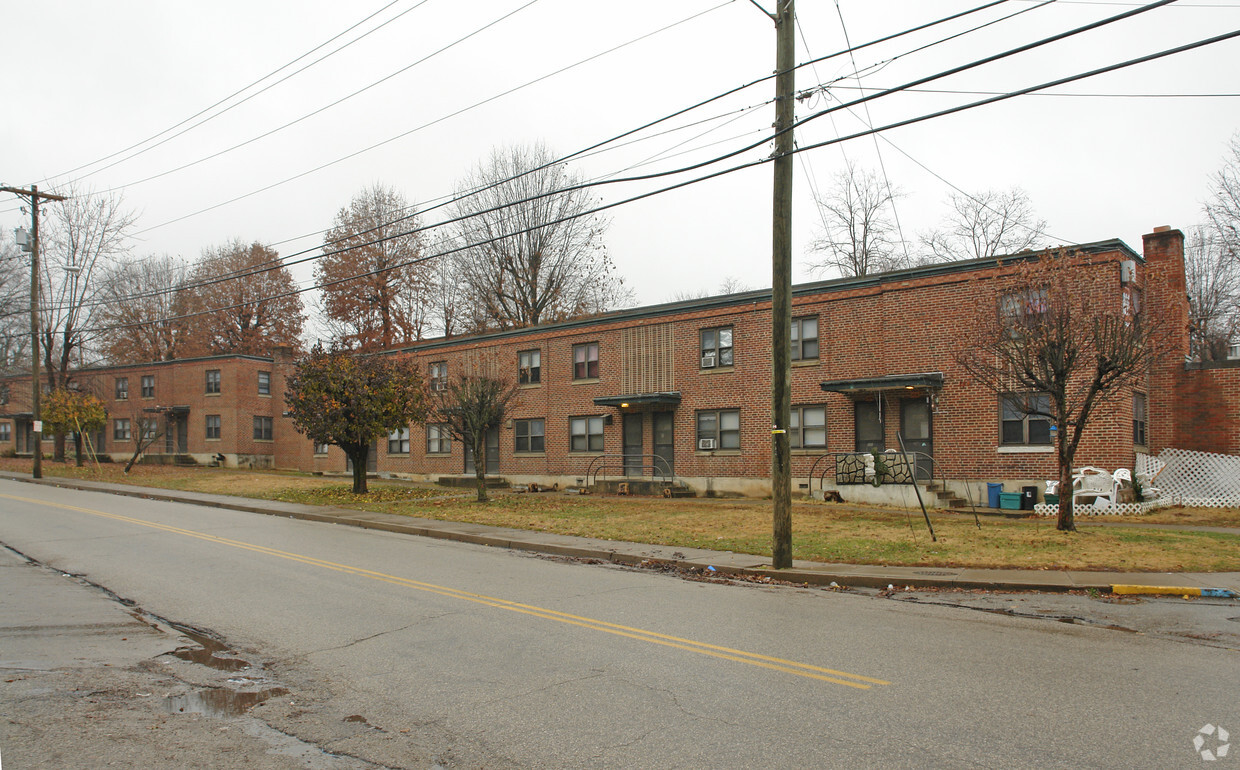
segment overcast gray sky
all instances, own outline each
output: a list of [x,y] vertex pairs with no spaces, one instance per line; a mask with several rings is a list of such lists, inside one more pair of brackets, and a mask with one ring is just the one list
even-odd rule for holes
[[[0,108],[0,183],[56,190],[74,179],[97,190],[119,189],[139,216],[134,254],[168,253],[196,259],[203,248],[234,238],[267,242],[286,255],[315,247],[338,209],[365,185],[384,182],[426,208],[451,193],[457,180],[496,145],[539,140],[564,156],[771,73],[774,59],[774,26],[750,0],[460,0],[274,1],[60,0],[0,5],[4,44],[3,104]],[[808,245],[821,226],[812,200],[847,159],[879,171],[906,194],[896,210],[908,240],[940,222],[952,185],[966,191],[1021,186],[1059,243],[1122,238],[1139,251],[1141,235],[1159,224],[1188,228],[1197,222],[1209,174],[1218,168],[1228,139],[1240,126],[1240,42],[1233,40],[1032,95],[800,154],[795,181],[795,281],[810,280]],[[677,292],[715,291],[726,276],[754,288],[770,286],[770,164],[766,164],[612,209],[608,251],[642,305],[664,301]],[[1180,2],[922,87],[937,91],[894,95],[808,123],[796,135],[800,147],[982,98],[978,92],[1006,92],[1240,29],[1240,2]],[[1010,0],[956,21],[799,70],[798,89],[831,84],[798,104],[798,117],[883,89],[1130,9],[1131,3]],[[770,153],[773,82],[768,81],[571,163],[588,179],[670,169],[759,143],[726,164],[759,160]],[[799,0],[798,62],[841,51],[984,3],[950,1]],[[179,132],[267,85],[269,90],[159,145],[125,150],[197,114],[295,60],[275,76],[180,126]],[[688,178],[597,187],[600,202],[616,201]],[[0,226],[7,231],[28,221],[8,195],[0,200]],[[921,50],[915,49],[1020,11],[1025,13]],[[279,79],[360,37],[357,41],[278,84]],[[344,31],[344,35],[302,60],[297,58]]]

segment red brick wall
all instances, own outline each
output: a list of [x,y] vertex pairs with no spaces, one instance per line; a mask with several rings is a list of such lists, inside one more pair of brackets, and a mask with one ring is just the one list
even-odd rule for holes
[[[423,367],[431,361],[447,361],[450,376],[481,349],[501,363],[501,371],[516,378],[518,350],[541,349],[542,384],[524,389],[511,417],[546,419],[546,452],[536,456],[514,454],[512,429],[501,430],[501,473],[505,475],[582,476],[595,454],[569,452],[569,417],[611,413],[615,420],[604,429],[604,452],[622,452],[622,418],[619,409],[594,405],[593,398],[623,395],[619,373],[621,329],[640,324],[673,323],[674,389],[682,395],[674,411],[676,475],[707,478],[768,478],[770,461],[770,400],[769,301],[760,297],[748,302],[670,309],[665,315],[652,308],[646,318],[604,318],[593,322],[452,342],[434,342],[408,351]],[[819,318],[820,358],[793,364],[792,404],[827,406],[828,452],[854,449],[853,401],[848,396],[821,390],[822,381],[941,371],[945,384],[939,393],[914,392],[914,397],[934,396],[934,452],[943,473],[952,478],[1045,478],[1054,476],[1055,458],[1053,452],[1000,448],[998,398],[972,382],[955,360],[955,353],[969,338],[961,327],[967,309],[993,302],[1015,268],[999,261],[985,266],[833,282],[795,292],[793,315]],[[1094,415],[1076,460],[1113,468],[1133,465],[1132,389],[1118,393]],[[1080,259],[1080,283],[1094,295],[1093,303],[1118,309],[1121,300],[1120,263],[1136,256],[1117,246],[1098,250]],[[426,456],[424,427],[411,428],[411,454],[389,457],[381,441],[379,471],[437,475],[463,472],[462,448],[456,444],[450,457]],[[698,410],[740,409],[741,451],[696,451],[696,417]],[[734,329],[734,366],[729,370],[700,370],[699,330],[727,324]],[[572,345],[597,341],[601,350],[598,381],[572,382]],[[901,393],[887,393],[884,404],[888,445],[895,448]],[[794,475],[804,478],[820,451],[812,450],[794,454]],[[1153,386],[1150,395],[1151,419],[1169,419]],[[343,470],[342,457],[313,461],[318,470]],[[643,443],[645,452],[651,452],[651,423],[647,418]],[[1143,264],[1138,258],[1137,286],[1144,286]],[[1166,427],[1160,422],[1151,425],[1151,434]]]

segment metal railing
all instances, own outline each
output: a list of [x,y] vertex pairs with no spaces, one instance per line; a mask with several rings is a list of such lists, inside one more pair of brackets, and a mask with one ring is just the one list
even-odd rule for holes
[[[661,480],[667,483],[675,483],[675,478],[670,465],[664,456],[650,454],[618,454],[613,453],[596,456],[592,459],[585,474],[589,486],[594,486],[600,475],[605,479],[612,475],[627,478],[644,478],[648,477],[652,480]],[[635,468],[638,472],[632,473]]]

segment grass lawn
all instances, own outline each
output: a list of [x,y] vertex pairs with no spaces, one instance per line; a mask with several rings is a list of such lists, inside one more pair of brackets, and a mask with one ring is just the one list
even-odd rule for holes
[[[472,492],[399,481],[371,480],[369,496],[352,496],[348,480],[292,473],[138,465],[126,478],[119,463],[83,469],[45,460],[44,476],[63,476],[174,489],[346,507],[426,518],[503,526],[570,535],[770,555],[771,503],[763,500],[718,500],[499,493],[490,504],[475,503]],[[939,542],[931,541],[920,512],[887,507],[800,501],[793,503],[793,558],[818,561],[893,565],[1139,571],[1240,571],[1240,535],[1136,528],[1081,527],[1077,533],[1058,533],[1052,519],[983,517],[978,529],[971,514],[936,512],[931,515]],[[1092,517],[1088,520],[1207,525],[1240,528],[1240,509],[1172,508],[1139,517]],[[0,470],[29,473],[30,460],[0,459]]]

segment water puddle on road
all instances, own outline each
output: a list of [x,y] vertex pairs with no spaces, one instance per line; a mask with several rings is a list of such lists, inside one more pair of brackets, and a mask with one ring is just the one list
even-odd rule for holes
[[288,690],[280,687],[253,692],[238,692],[226,689],[211,689],[171,696],[164,699],[163,708],[167,714],[201,714],[214,717],[225,717],[240,716],[256,705],[271,698],[288,694]]
[[243,659],[224,656],[231,651],[228,647],[207,636],[193,631],[183,626],[174,626],[180,633],[194,641],[199,647],[184,647],[174,650],[171,655],[185,661],[203,665],[217,670],[228,671],[240,671],[250,667],[250,663]]

